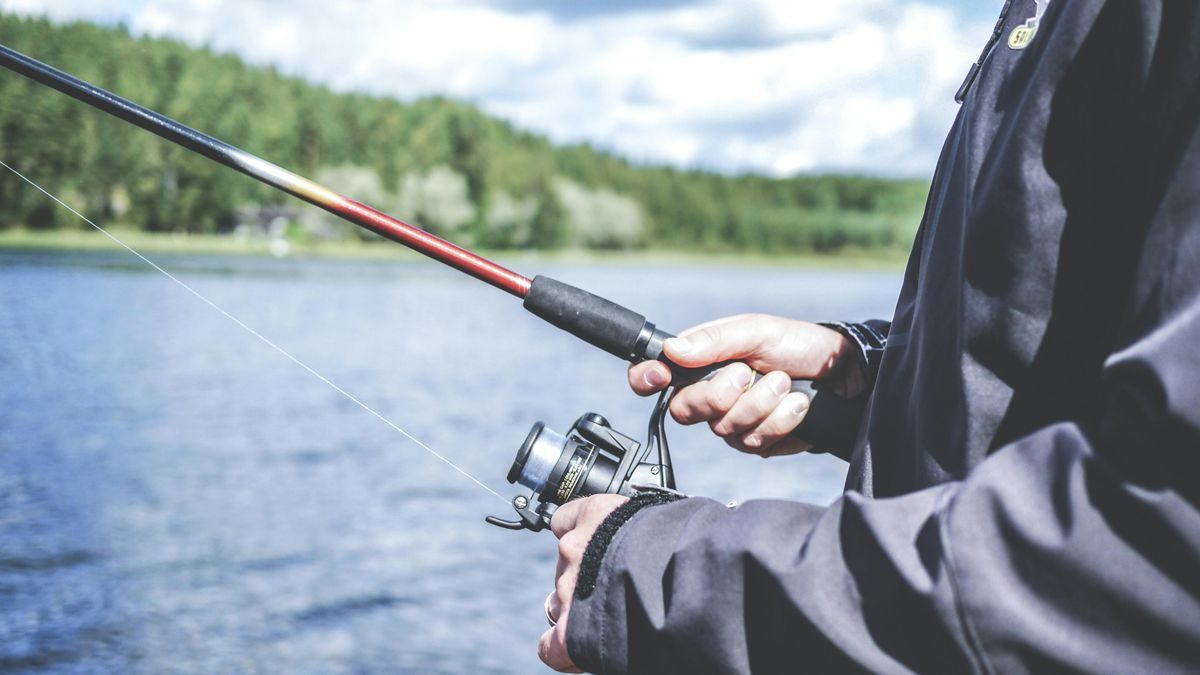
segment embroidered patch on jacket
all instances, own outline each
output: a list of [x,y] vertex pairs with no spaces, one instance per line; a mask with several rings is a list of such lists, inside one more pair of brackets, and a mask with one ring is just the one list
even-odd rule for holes
[[1035,12],[1034,16],[1028,19],[1021,25],[1015,28],[1011,33],[1007,43],[1009,48],[1015,50],[1019,50],[1023,49],[1031,43],[1037,33],[1041,18],[1050,0],[1035,0]]

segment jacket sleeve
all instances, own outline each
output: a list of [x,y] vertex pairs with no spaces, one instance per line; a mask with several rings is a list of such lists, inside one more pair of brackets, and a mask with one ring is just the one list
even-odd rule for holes
[[[1200,343],[1200,265],[1184,270],[1179,259],[1171,268],[1189,287],[1165,286],[1159,291],[1178,298],[1163,322],[1109,360],[1108,420],[1094,439],[1070,422],[1046,428],[992,454],[968,479],[896,498],[870,500],[851,493],[827,508],[782,501],[750,502],[732,509],[706,499],[693,498],[641,510],[612,538],[593,592],[573,601],[568,628],[568,649],[579,666],[600,673],[1060,672],[1193,672],[1200,654],[1200,382],[1195,346]],[[1200,260],[1200,228],[1192,228],[1189,260]]]
[[783,501],[750,502],[734,509],[697,497],[643,509],[614,533],[591,594],[574,600],[568,624],[568,649],[579,666],[601,673],[1062,672],[1194,672],[1200,660],[1200,192],[1200,90],[1192,85],[1167,130],[1173,137],[1163,152],[1173,158],[1147,234],[1127,301],[1122,301],[1123,338],[1106,360],[1098,426],[1066,420],[1037,430],[995,451],[964,479],[895,498],[869,500],[851,492],[828,508]]

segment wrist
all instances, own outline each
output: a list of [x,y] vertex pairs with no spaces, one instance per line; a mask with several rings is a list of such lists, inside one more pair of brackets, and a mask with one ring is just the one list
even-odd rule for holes
[[841,381],[845,392],[838,392],[847,397],[856,396],[872,387],[886,346],[889,322],[872,320],[860,323],[838,321],[822,322],[818,325],[838,334],[842,338],[835,379]]

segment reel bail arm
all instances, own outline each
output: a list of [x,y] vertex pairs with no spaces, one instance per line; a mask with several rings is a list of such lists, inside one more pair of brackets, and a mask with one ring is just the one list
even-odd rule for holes
[[527,529],[534,532],[544,529],[549,526],[549,516],[540,514],[529,509],[530,502],[528,497],[518,495],[510,502],[521,519],[513,521],[504,520],[495,516],[486,516],[484,521],[505,529],[516,530]]

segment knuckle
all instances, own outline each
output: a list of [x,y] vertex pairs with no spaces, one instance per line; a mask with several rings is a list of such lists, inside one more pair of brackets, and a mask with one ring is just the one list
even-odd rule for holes
[[555,583],[555,594],[560,605],[564,604],[570,599],[570,595],[573,591],[573,584],[568,576],[565,574],[559,576]]
[[575,512],[577,508],[574,501],[569,501],[557,509],[554,513],[551,519],[551,529],[555,535],[560,539],[573,529],[576,516]]
[[721,409],[714,407],[714,400],[718,394],[708,381],[693,385],[682,391],[673,398],[671,404],[671,411],[676,420],[683,424],[692,424],[710,419],[714,416],[714,412]]
[[728,438],[731,434],[731,430],[727,425],[724,420],[719,421],[713,421],[708,424],[712,432],[716,435],[723,438]]
[[778,440],[762,433],[761,427],[731,437],[725,440],[729,445],[744,453],[756,455],[762,457],[769,457],[775,454],[774,445]]
[[691,407],[683,397],[679,396],[672,400],[669,406],[670,413],[675,420],[681,424],[686,425],[693,424],[696,420],[693,419],[693,411]]
[[799,424],[806,417],[811,401],[804,393],[797,392],[787,395],[779,406],[784,411],[782,416],[787,420],[783,423],[789,431]]
[[730,381],[729,386],[719,387],[709,393],[706,402],[707,407],[711,410],[724,413],[729,411],[739,399],[742,395],[737,386]]
[[601,495],[593,495],[585,500],[582,510],[582,514],[587,520],[591,521],[603,516],[607,509],[604,501],[597,498]]
[[766,458],[774,455],[777,447],[776,444],[777,439],[762,436],[758,432],[754,432],[742,440],[747,453],[754,454]]
[[795,426],[795,424],[789,424],[776,416],[772,416],[755,430],[754,434],[760,438],[759,445],[765,444],[762,439],[767,439],[774,440],[790,432]]
[[751,397],[745,402],[744,413],[746,420],[747,426],[754,426],[760,424],[770,416],[776,406],[776,401],[771,397],[765,396],[758,392],[755,396]]
[[721,437],[725,437],[742,432],[749,426],[753,426],[757,422],[754,411],[749,406],[745,406],[739,403],[728,413],[718,419],[713,420],[710,425],[714,433]]
[[579,541],[580,537],[572,531],[565,534],[560,539],[558,543],[558,551],[559,557],[568,561],[573,559],[578,556],[580,542]]
[[776,370],[767,374],[760,383],[762,390],[760,396],[773,407],[784,399],[790,392],[792,383],[790,375],[781,370]]
[[741,437],[732,436],[724,439],[725,443],[730,447],[740,452],[744,453],[755,454],[755,450],[745,447],[740,438]]
[[783,415],[773,414],[756,429],[752,434],[760,437],[764,446],[776,442],[785,437],[797,427],[802,420],[802,417],[797,417],[789,413]]

